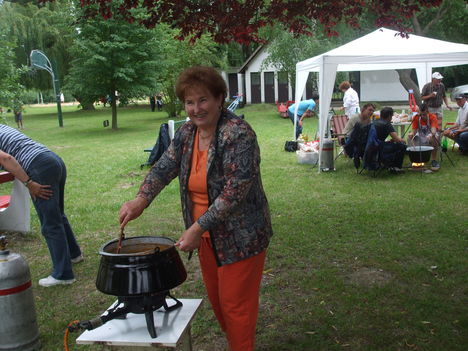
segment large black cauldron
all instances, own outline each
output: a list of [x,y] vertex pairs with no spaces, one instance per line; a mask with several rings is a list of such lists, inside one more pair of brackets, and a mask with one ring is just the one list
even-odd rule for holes
[[411,162],[416,163],[426,163],[430,161],[432,150],[435,149],[431,146],[413,146],[411,147],[407,147],[407,152],[409,156]]
[[[71,330],[78,328],[92,330],[115,318],[124,318],[128,313],[145,314],[148,332],[153,339],[157,337],[153,313],[162,306],[167,313],[182,306],[182,302],[173,297],[168,291],[184,282],[188,276],[172,239],[162,237],[150,237],[142,236],[123,239],[120,252],[117,253],[118,243],[117,239],[108,242],[100,250],[101,260],[96,282],[97,289],[106,294],[118,296],[118,302],[109,309],[102,315],[91,320],[79,322],[68,329]],[[169,307],[166,298],[171,298],[175,303]]]
[[116,254],[118,243],[117,239],[104,244],[100,251],[101,260],[96,282],[97,289],[103,293],[121,297],[125,296],[146,295],[167,291],[178,286],[186,280],[187,274],[184,266],[172,240],[164,237],[155,237],[142,236],[126,238],[122,241],[122,247],[120,253]]

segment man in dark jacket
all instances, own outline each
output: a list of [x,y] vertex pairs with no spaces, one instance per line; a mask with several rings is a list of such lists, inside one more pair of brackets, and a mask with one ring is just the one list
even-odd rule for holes
[[[398,172],[402,172],[402,166],[406,148],[404,140],[399,137],[391,123],[391,120],[394,112],[392,107],[384,107],[380,112],[380,118],[373,122],[376,130],[376,137],[381,143],[380,149],[381,151],[381,162],[385,165],[389,167],[391,171]],[[391,140],[386,142],[387,136],[391,136]]]

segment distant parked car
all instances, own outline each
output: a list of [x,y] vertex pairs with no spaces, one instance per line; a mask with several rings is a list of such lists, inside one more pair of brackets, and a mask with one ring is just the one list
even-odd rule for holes
[[468,84],[466,85],[464,85],[458,86],[454,88],[453,89],[451,93],[451,98],[454,102],[455,98],[455,96],[459,94],[464,94],[468,99]]

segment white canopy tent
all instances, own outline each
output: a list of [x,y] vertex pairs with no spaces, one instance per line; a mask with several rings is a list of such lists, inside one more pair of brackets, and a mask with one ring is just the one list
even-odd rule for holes
[[[327,126],[329,110],[337,71],[364,71],[406,69],[415,68],[420,88],[431,80],[432,68],[468,64],[468,45],[455,43],[432,39],[410,34],[408,39],[401,37],[398,32],[384,28],[381,28],[371,33],[325,53],[297,63],[296,70],[295,101],[300,101],[304,91],[309,72],[319,72],[319,92],[320,98],[319,107],[320,111],[319,124],[320,147],[321,149]],[[294,131],[297,123],[297,110],[298,104],[296,104]],[[319,165],[321,158],[321,153],[319,157]]]

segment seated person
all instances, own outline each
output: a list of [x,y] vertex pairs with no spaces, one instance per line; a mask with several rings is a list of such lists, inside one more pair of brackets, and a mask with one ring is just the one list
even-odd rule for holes
[[369,103],[364,105],[361,112],[352,116],[350,116],[350,118],[345,126],[343,130],[343,134],[345,134],[347,138],[349,138],[354,127],[358,122],[363,126],[368,124],[371,122],[371,118],[375,110],[375,105],[371,103]]
[[[454,126],[443,131],[443,135],[453,140],[460,136],[462,133],[467,131],[468,125],[468,104],[466,96],[463,94],[458,94],[455,98],[456,102],[459,107],[457,118]],[[465,140],[465,145],[464,149],[467,151],[468,147]],[[460,145],[458,141],[456,142]],[[463,147],[460,148],[463,150]]]
[[[319,102],[319,97],[316,93],[312,97],[312,99],[300,101],[298,104],[297,119],[295,135],[297,140],[302,131],[302,123],[304,118],[311,117],[313,111]],[[296,104],[293,104],[288,107],[288,116],[294,125],[294,115]]]
[[[398,136],[391,122],[394,111],[392,107],[384,107],[380,113],[380,119],[374,120],[373,125],[375,126],[377,139],[381,142],[381,158],[384,160],[388,160],[387,167],[388,165],[393,172],[401,172],[403,161],[405,155],[406,147],[404,140]],[[385,143],[386,139],[390,134],[391,140]]]
[[440,166],[436,159],[437,155],[437,149],[440,144],[438,129],[438,122],[436,114],[429,113],[427,104],[421,104],[419,107],[419,113],[412,118],[412,132],[408,136],[408,144],[412,146],[425,146],[429,145],[433,147],[431,158],[432,158],[431,165],[431,170],[436,171],[440,168]]

